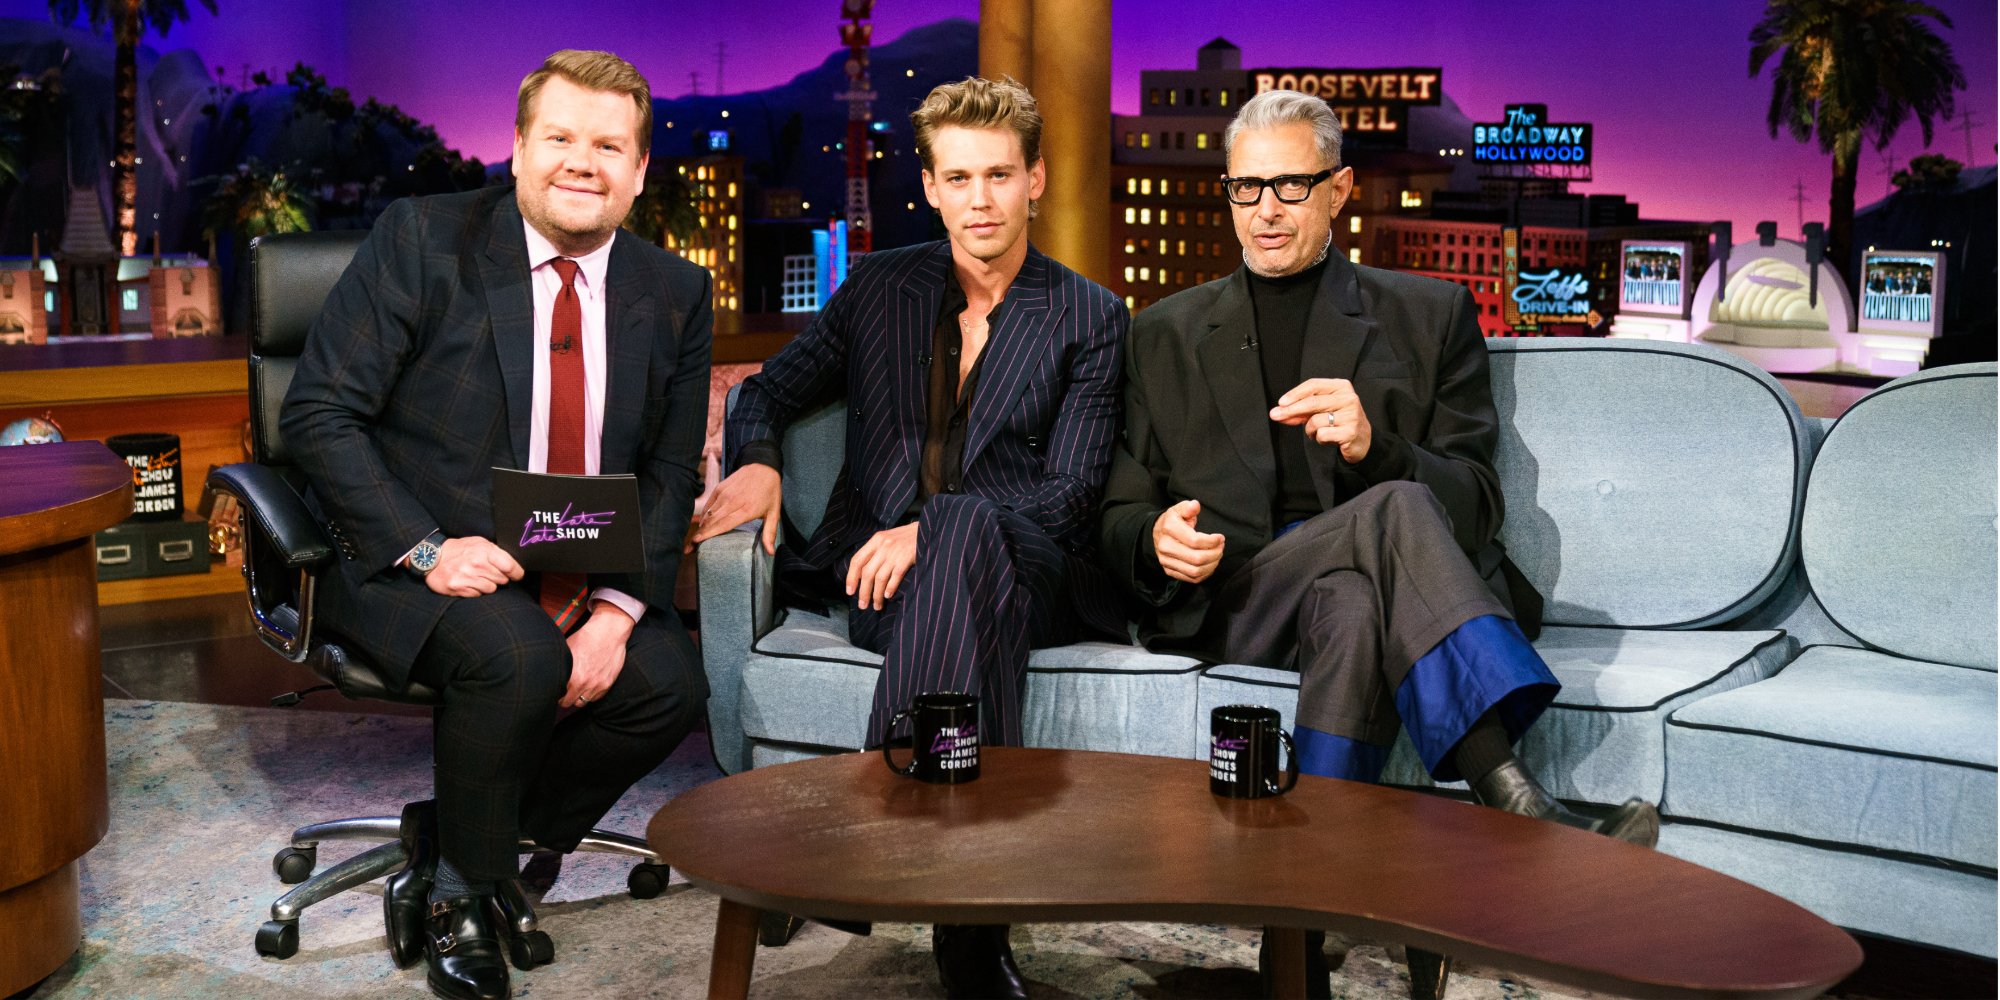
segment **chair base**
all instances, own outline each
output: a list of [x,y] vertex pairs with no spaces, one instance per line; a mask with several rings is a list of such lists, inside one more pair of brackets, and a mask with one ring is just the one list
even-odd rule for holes
[[[399,838],[400,818],[394,815],[343,819],[301,826],[294,832],[291,844],[273,857],[273,869],[292,889],[271,904],[271,919],[257,931],[255,946],[259,954],[282,959],[291,957],[298,949],[300,917],[307,908],[340,893],[403,869],[409,859]],[[642,840],[613,832],[593,829],[580,843],[576,852],[614,854],[638,860],[628,879],[628,889],[635,898],[652,898],[665,890],[670,870],[668,863]],[[546,961],[546,936],[537,932],[535,911],[518,879],[502,881],[497,894],[499,908],[518,938],[538,943],[513,957],[518,968]],[[315,874],[317,845],[328,840],[375,840],[386,841]],[[519,846],[522,854],[538,850],[538,846],[524,839]]]

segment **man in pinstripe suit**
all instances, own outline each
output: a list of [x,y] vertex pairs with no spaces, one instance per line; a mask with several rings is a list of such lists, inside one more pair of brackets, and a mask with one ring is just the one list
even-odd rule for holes
[[[1120,609],[1100,603],[1106,590],[1085,552],[1116,429],[1119,372],[1128,312],[1112,294],[1032,249],[1025,235],[1045,178],[1034,99],[1017,84],[974,79],[937,87],[913,115],[926,195],[945,223],[946,241],[869,254],[806,330],[743,385],[725,435],[734,470],[709,502],[697,541],[761,517],[764,546],[774,552],[782,512],[779,440],[793,416],[833,397],[848,405],[847,462],[833,490],[824,522],[800,554],[780,553],[783,571],[802,587],[847,605],[851,639],[885,656],[867,732],[877,742],[890,715],[918,693],[955,690],[980,694],[982,743],[1021,745],[1020,701],[1029,649],[1071,641],[1086,627],[1122,631]],[[950,996],[1024,996],[1003,928],[939,928],[933,936],[942,979]]]
[[[651,125],[650,89],[632,65],[608,53],[563,50],[523,81],[518,97],[512,186],[401,201],[388,208],[332,292],[310,335],[279,419],[311,486],[308,501],[336,535],[345,558],[322,579],[320,619],[396,684],[422,683],[443,695],[436,730],[436,801],[405,808],[403,836],[412,858],[383,895],[393,957],[402,965],[426,955],[430,988],[441,996],[486,999],[510,995],[509,973],[489,910],[496,881],[516,877],[519,840],[569,852],[632,783],[653,769],[696,723],[706,697],[705,679],[672,603],[675,574],[696,490],[708,395],[711,310],[707,272],[619,228],[643,183]],[[565,579],[551,573],[533,577],[492,540],[491,470],[495,465],[569,474],[635,474],[639,484],[644,572]]]

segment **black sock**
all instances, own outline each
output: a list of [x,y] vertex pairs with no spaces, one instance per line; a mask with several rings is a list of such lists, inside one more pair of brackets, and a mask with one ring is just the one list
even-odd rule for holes
[[1501,765],[1515,758],[1505,728],[1492,710],[1487,710],[1472,726],[1453,751],[1453,760],[1464,780],[1475,783]]
[[440,858],[437,868],[430,898],[432,902],[470,895],[491,895],[494,891],[494,882],[477,882],[470,880],[447,859]]

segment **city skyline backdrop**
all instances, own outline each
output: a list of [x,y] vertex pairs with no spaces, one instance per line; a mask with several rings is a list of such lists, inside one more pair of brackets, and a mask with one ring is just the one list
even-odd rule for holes
[[[1602,3],[1556,0],[1498,8],[1471,0],[1426,0],[1421,5],[1353,4],[1289,7],[1196,0],[1167,4],[1121,0],[1113,5],[1112,112],[1138,113],[1140,70],[1193,68],[1197,47],[1220,35],[1242,48],[1244,67],[1441,66],[1444,90],[1473,121],[1496,121],[1506,103],[1544,103],[1555,121],[1595,123],[1594,181],[1575,190],[1625,194],[1651,219],[1732,220],[1743,239],[1757,220],[1774,219],[1788,236],[1797,230],[1801,183],[1806,221],[1825,219],[1831,161],[1814,146],[1765,130],[1770,75],[1748,76],[1748,35],[1764,6],[1754,0],[1721,0],[1607,13]],[[305,61],[357,96],[390,102],[437,128],[446,144],[491,163],[508,157],[514,88],[548,51],[565,46],[618,51],[648,76],[658,97],[716,93],[717,43],[726,46],[721,82],[726,94],[765,89],[816,66],[838,46],[836,0],[775,0],[727,7],[655,0],[610,0],[592,5],[593,18],[549,26],[548,6],[520,0],[427,4],[373,0],[304,4],[259,0],[219,0],[213,16],[193,0],[190,21],[142,42],[157,53],[190,47],[234,85],[261,69],[276,77]],[[1972,120],[1972,165],[1995,162],[1997,9],[1981,0],[1936,0],[1954,26],[1942,31],[1968,78],[1957,104]],[[977,20],[978,0],[941,0],[920,5],[882,0],[875,9],[875,39],[882,45],[914,27],[953,16]],[[1889,149],[1892,169],[1927,151],[1967,161],[1967,138],[1957,119],[1940,123],[1928,151],[1914,121],[1903,128]],[[1891,190],[1884,160],[1871,146],[1861,156],[1856,204],[1871,203]],[[47,0],[0,0],[0,16],[48,21]],[[877,106],[877,117],[903,118],[909,110]]]

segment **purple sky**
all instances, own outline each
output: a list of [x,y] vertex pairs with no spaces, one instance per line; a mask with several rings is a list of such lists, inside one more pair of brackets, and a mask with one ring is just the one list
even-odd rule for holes
[[[1245,67],[1441,65],[1447,91],[1475,121],[1497,120],[1505,102],[1545,102],[1554,120],[1596,123],[1594,191],[1624,193],[1651,218],[1734,219],[1741,234],[1758,219],[1776,219],[1786,234],[1796,230],[1795,183],[1805,183],[1807,220],[1824,217],[1829,164],[1814,148],[1765,134],[1768,77],[1748,78],[1746,37],[1764,5],[1756,0],[1626,5],[1567,0],[1500,5],[1472,0],[1422,0],[1412,3],[1245,3],[1240,0],[1117,1],[1114,5],[1113,111],[1137,112],[1140,69],[1193,67],[1195,48],[1220,34],[1242,47]],[[837,0],[760,0],[736,3],[607,0],[587,6],[592,18],[550,19],[551,5],[520,0],[470,2],[218,0],[219,17],[190,2],[194,21],[146,42],[162,50],[191,46],[235,81],[244,68],[282,70],[303,59],[360,96],[376,96],[436,125],[448,143],[489,161],[507,155],[514,85],[552,48],[610,48],[633,60],[664,97],[687,93],[691,70],[705,93],[714,91],[718,41],[728,48],[724,85],[729,92],[770,87],[819,62],[836,44]],[[1956,24],[1947,35],[1971,84],[1958,100],[1974,117],[1972,160],[1992,164],[1996,135],[1996,5],[1990,0],[1933,0]],[[978,0],[880,1],[875,36],[884,41],[917,24],[954,16],[977,18]],[[1871,149],[1863,154],[1858,200],[1865,205],[1889,189],[1880,158]],[[1943,124],[1931,149],[1965,160],[1967,138],[1950,123]],[[0,0],[0,16],[46,19],[47,0]],[[1889,149],[1898,167],[1923,150],[1920,131],[1909,126]]]

